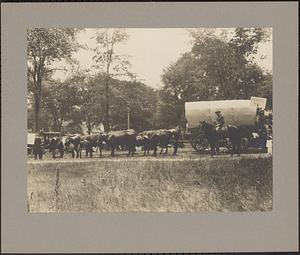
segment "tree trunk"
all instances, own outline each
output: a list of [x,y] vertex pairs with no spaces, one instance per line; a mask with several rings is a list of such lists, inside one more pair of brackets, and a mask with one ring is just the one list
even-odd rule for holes
[[109,105],[109,89],[108,78],[108,74],[105,79],[105,83],[106,91],[105,90],[106,103],[105,120],[104,127],[106,132],[110,131],[110,126]]
[[33,78],[34,84],[34,88],[35,108],[35,132],[39,132],[40,130],[40,114],[41,106],[42,86],[42,81],[44,65],[44,58],[41,58],[39,64],[34,64]]
[[180,135],[181,133],[181,113],[179,112],[177,112],[178,125],[179,133]]
[[88,135],[91,135],[92,127],[91,123],[87,122],[89,123],[87,123]]
[[37,81],[36,81],[34,86],[35,86],[34,96],[35,102],[34,101],[35,117],[35,128],[34,132],[36,132],[36,133],[40,131],[40,120],[41,102],[41,89],[42,83],[40,79]]
[[244,64],[243,67],[243,75],[244,89],[244,95],[243,99],[248,99],[248,88],[246,78],[246,64]]
[[61,108],[60,112],[60,116],[59,129],[60,134],[62,132],[63,118],[63,111]]
[[35,101],[34,105],[35,109],[35,119],[34,132],[36,133],[40,131],[40,104],[41,98],[37,95],[35,95]]

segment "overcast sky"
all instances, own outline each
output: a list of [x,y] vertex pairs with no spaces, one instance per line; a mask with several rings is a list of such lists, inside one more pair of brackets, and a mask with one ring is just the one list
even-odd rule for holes
[[[188,52],[191,48],[190,37],[187,29],[169,28],[136,28],[126,29],[126,30],[130,36],[126,43],[119,45],[116,49],[118,53],[131,55],[130,60],[132,67],[131,71],[137,74],[138,78],[139,79],[146,84],[155,88],[158,88],[162,86],[161,77],[163,70],[173,62],[175,62],[183,53]],[[261,44],[257,57],[257,63],[263,68],[272,72],[272,39],[268,42]],[[79,62],[81,68],[90,68],[94,63],[91,57],[95,54],[91,51],[80,49],[74,56]],[[79,42],[86,45],[91,48],[95,48],[95,40],[90,38],[95,35],[95,29],[87,29],[78,35]],[[59,78],[63,80],[66,76],[61,72],[57,71],[54,78]]]

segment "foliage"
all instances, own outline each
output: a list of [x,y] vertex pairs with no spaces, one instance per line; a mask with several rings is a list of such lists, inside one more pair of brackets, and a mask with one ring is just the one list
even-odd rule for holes
[[128,67],[130,67],[130,63],[127,55],[122,55],[117,53],[116,49],[117,45],[125,42],[129,37],[125,30],[115,29],[114,30],[108,29],[104,29],[96,31],[96,41],[97,45],[94,51],[95,55],[93,57],[96,63],[95,67],[101,71],[111,76],[120,76],[128,74]]
[[[41,113],[41,124],[45,131],[49,127],[56,131],[61,130],[64,122],[69,122],[65,130],[69,132],[80,132],[79,126],[85,125],[90,133],[94,125],[98,125],[105,122],[105,98],[104,94],[105,88],[105,75],[90,76],[87,72],[78,72],[69,77],[65,82],[55,81],[52,80],[46,83],[43,90],[44,95]],[[157,128],[158,122],[154,116],[157,111],[158,99],[158,93],[152,88],[140,82],[132,81],[123,81],[111,78],[109,80],[111,87],[109,95],[111,104],[111,128],[118,130],[127,128],[127,107],[129,108],[130,120],[130,127],[138,131]],[[28,127],[32,127],[32,110],[29,114]]]
[[267,41],[270,35],[269,31],[267,29],[259,28],[243,28],[239,27],[241,28],[236,28],[235,31],[233,38],[231,39],[229,43],[236,51],[240,56],[244,56],[246,60],[245,63],[248,61],[252,62],[254,58],[254,55],[257,53],[259,45],[262,41]]
[[43,107],[46,111],[48,116],[52,122],[50,125],[53,129],[58,131],[62,131],[63,120],[67,120],[70,118],[70,114],[77,100],[76,89],[68,80],[62,83],[57,81],[48,82],[43,91],[44,92],[43,103]]
[[58,61],[64,59],[71,59],[71,55],[78,47],[75,38],[77,30],[70,28],[29,28],[27,31],[27,48],[28,70],[28,80],[31,80],[30,87],[34,95],[35,119],[35,131],[39,131],[40,127],[40,115],[42,91],[42,83],[45,76],[51,72],[51,65],[54,61]]
[[233,36],[229,41],[227,36],[224,32],[220,35],[217,34],[215,29],[201,30],[192,30],[191,35],[193,39],[193,45],[191,51],[183,55],[174,63],[164,70],[162,77],[164,86],[161,93],[164,104],[161,110],[170,117],[169,121],[180,126],[184,118],[184,103],[188,101],[240,99],[250,99],[251,96],[266,96],[268,100],[268,106],[271,107],[272,103],[272,74],[267,74],[257,65],[253,61],[261,41],[267,40],[268,34],[265,30],[253,28],[236,28]]
[[115,29],[103,29],[96,32],[96,41],[97,45],[94,50],[95,54],[93,58],[96,63],[95,67],[101,71],[99,72],[105,73],[105,98],[106,102],[105,115],[105,129],[108,130],[110,129],[110,86],[109,81],[112,76],[125,76],[129,74],[128,69],[130,65],[128,58],[128,56],[119,54],[116,51],[116,46],[126,41],[129,37],[125,30]]
[[268,73],[267,73],[263,75],[260,82],[260,85],[253,94],[253,96],[255,96],[267,98],[267,109],[272,109],[273,105],[273,94],[272,92],[273,78],[272,74]]
[[[265,72],[254,62],[260,43],[268,39],[268,30],[255,28],[242,28],[232,29],[232,36],[227,30],[220,33],[215,29],[199,29],[190,31],[193,45],[191,51],[185,53],[174,63],[165,68],[162,75],[163,89],[155,90],[136,80],[133,74],[129,72],[130,67],[129,56],[119,54],[117,48],[129,38],[125,30],[117,29],[98,29],[95,38],[94,60],[97,74],[93,75],[91,70],[74,69],[64,82],[52,80],[53,62],[64,60],[71,63],[73,54],[80,46],[76,39],[77,29],[49,29],[33,28],[28,30],[27,36],[28,42],[28,128],[38,131],[40,126],[46,129],[51,128],[56,131],[62,130],[67,122],[66,130],[72,132],[80,132],[80,125],[85,124],[90,133],[94,125],[105,124],[105,129],[127,129],[127,114],[129,110],[130,126],[138,131],[151,129],[164,128],[183,127],[186,122],[184,115],[184,104],[188,101],[240,99],[248,99],[252,96],[267,97],[267,107],[272,109],[272,74]],[[123,76],[131,77],[128,81],[120,80]]]
[[130,120],[130,127],[138,131],[146,130],[151,129],[155,127],[153,116],[156,111],[157,103],[157,99],[155,91],[151,88],[140,82],[130,81],[119,81],[115,80],[111,83],[112,85],[112,95],[111,100],[112,108],[111,112],[112,112],[111,120],[114,125],[114,129],[127,129],[127,107],[129,108]]
[[93,126],[97,125],[104,122],[104,93],[104,80],[103,76],[90,77],[88,70],[87,72],[79,72],[70,77],[70,81],[76,89],[77,99],[75,106],[73,107],[72,120],[74,125],[80,125],[85,124],[88,130],[88,133],[91,133]]

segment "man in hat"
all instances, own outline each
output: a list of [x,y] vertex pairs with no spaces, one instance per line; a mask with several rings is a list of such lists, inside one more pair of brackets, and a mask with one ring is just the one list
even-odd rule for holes
[[33,151],[35,160],[39,159],[43,159],[43,148],[42,141],[41,137],[36,136],[35,140],[34,141]]
[[222,115],[220,110],[218,110],[214,113],[217,115],[216,124],[216,131],[219,132],[221,131],[223,126],[225,123],[224,117]]
[[266,123],[266,120],[264,115],[264,111],[262,110],[261,109],[258,113],[257,126],[258,129],[263,129]]
[[258,113],[258,117],[256,125],[257,133],[259,134],[260,142],[261,147],[264,148],[266,147],[267,137],[266,120],[264,115],[264,111],[262,110],[261,109]]

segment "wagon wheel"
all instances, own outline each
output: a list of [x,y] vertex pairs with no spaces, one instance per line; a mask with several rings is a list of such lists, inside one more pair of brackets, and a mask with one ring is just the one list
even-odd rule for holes
[[[242,138],[241,141],[241,152],[246,153],[248,149],[249,142],[247,138]],[[223,142],[225,148],[229,151],[233,150],[232,149],[232,144],[229,139],[224,139]]]
[[197,151],[201,152],[205,150],[208,146],[209,145],[207,139],[203,134],[200,134],[196,136],[191,139],[191,146]]
[[247,153],[249,145],[249,140],[246,138],[242,138],[241,141],[241,149],[243,153]]
[[233,150],[232,149],[232,144],[230,140],[225,138],[223,141],[223,144],[225,148],[229,151]]

